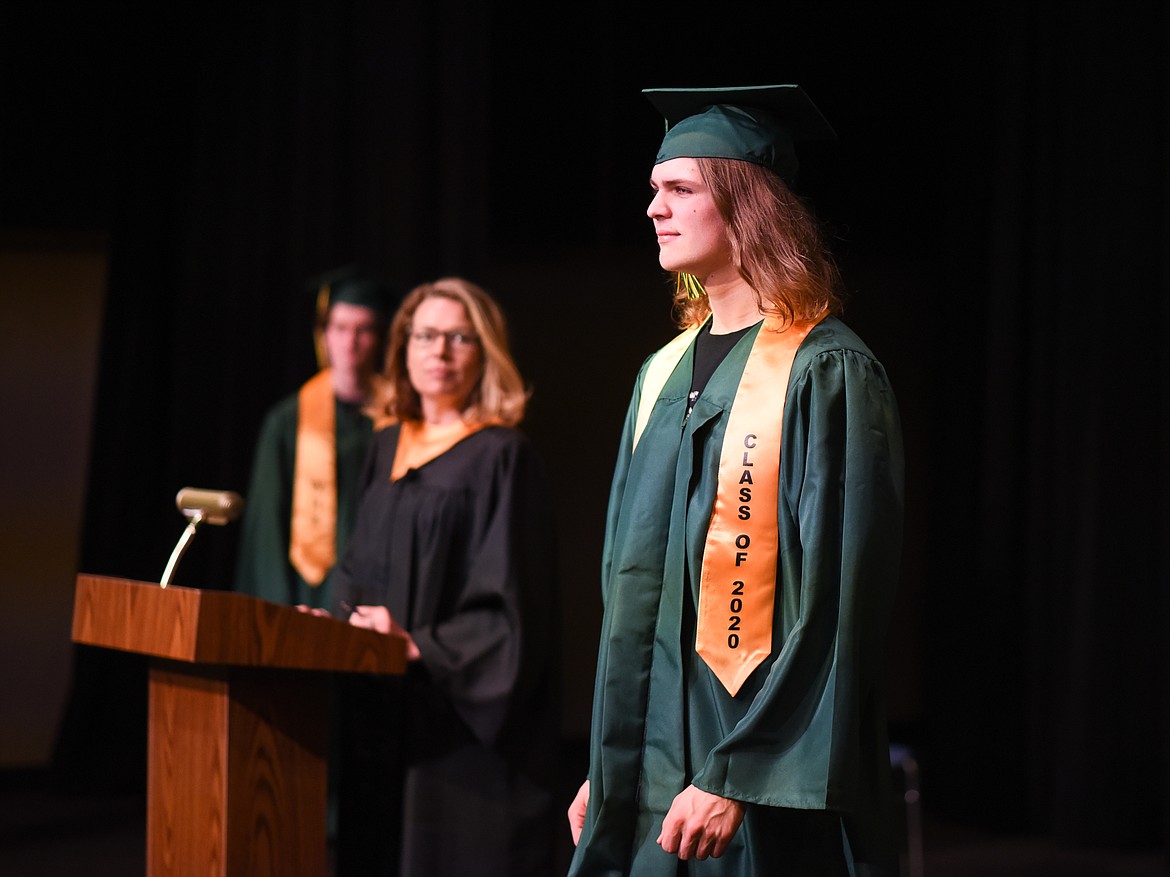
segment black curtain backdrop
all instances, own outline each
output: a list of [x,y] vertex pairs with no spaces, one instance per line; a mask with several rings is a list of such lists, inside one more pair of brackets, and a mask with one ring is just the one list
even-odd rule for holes
[[[888,366],[902,405],[909,464],[906,558],[890,653],[893,731],[919,750],[927,808],[989,828],[1050,834],[1073,844],[1170,847],[1170,364],[1164,340],[1170,327],[1170,20],[1165,3],[1003,2],[932,7],[861,2],[642,11],[614,2],[521,9],[484,2],[268,2],[232,4],[31,4],[2,13],[4,129],[0,136],[0,223],[6,228],[88,228],[110,232],[111,263],[82,560],[83,571],[156,580],[183,525],[172,498],[183,485],[244,490],[262,412],[313,371],[306,276],[355,260],[384,272],[400,289],[448,273],[464,274],[495,292],[511,318],[516,355],[535,392],[527,428],[549,464],[560,539],[567,738],[584,736],[600,610],[597,577],[605,493],[631,380],[643,357],[669,336],[668,292],[645,216],[648,171],[662,128],[639,88],[801,82],[838,130],[839,142],[806,152],[799,187],[826,222],[850,293],[845,316]],[[135,660],[79,648],[55,766],[64,783],[140,785],[145,676]],[[179,569],[177,585],[229,587],[238,534],[230,527],[202,530]]]
[[961,399],[950,400],[943,421],[958,431],[947,452],[947,471],[933,481],[935,518],[947,532],[932,540],[935,573],[927,592],[928,692],[938,792],[968,815],[1043,828],[1070,842],[1124,845],[1167,836],[1168,674],[1167,427],[1170,218],[1168,22],[1166,4],[1112,8],[1090,3],[1002,5],[986,83],[995,96],[986,119],[988,216],[975,231],[985,240],[985,279],[976,298],[953,299],[951,320],[967,322],[970,383]]

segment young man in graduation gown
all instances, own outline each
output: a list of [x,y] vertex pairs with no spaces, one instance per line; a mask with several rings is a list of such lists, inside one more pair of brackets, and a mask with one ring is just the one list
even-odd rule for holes
[[320,371],[266,413],[255,451],[243,522],[236,574],[236,589],[273,602],[319,608],[330,606],[333,569],[347,543],[358,503],[358,483],[374,426],[364,410],[378,386],[386,326],[393,304],[386,288],[378,280],[356,268],[344,268],[309,280],[317,301],[316,347]]
[[837,275],[812,216],[789,188],[796,166],[793,142],[833,136],[823,117],[797,86],[648,92],[668,125],[652,174],[650,208],[664,268],[679,275],[676,302],[685,332],[647,360],[636,379],[611,491],[603,563],[604,613],[594,698],[589,774],[567,814],[576,843],[571,875],[896,875],[898,862],[887,824],[890,771],[883,692],[884,640],[897,580],[903,503],[902,446],[897,408],[885,372],[873,353],[838,317]]

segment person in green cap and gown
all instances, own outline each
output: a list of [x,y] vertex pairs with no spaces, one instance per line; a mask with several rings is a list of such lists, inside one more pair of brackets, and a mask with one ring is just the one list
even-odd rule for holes
[[903,517],[903,449],[896,401],[883,367],[865,343],[840,320],[839,279],[812,214],[789,186],[796,172],[795,142],[833,137],[832,130],[799,86],[648,90],[668,129],[651,174],[650,218],[655,226],[661,267],[678,275],[675,303],[684,332],[646,360],[636,379],[611,488],[602,571],[604,611],[596,676],[588,776],[567,812],[574,840],[573,877],[712,875],[897,875],[899,866],[890,827],[890,768],[884,700],[885,639],[898,576]]
[[356,512],[361,468],[371,441],[373,424],[365,410],[380,384],[381,359],[391,300],[385,285],[362,270],[350,266],[309,280],[309,285],[317,300],[317,322],[314,333],[320,370],[296,392],[278,402],[266,413],[256,447],[242,526],[235,581],[236,590],[276,603],[322,608],[331,605],[333,570],[346,546]]

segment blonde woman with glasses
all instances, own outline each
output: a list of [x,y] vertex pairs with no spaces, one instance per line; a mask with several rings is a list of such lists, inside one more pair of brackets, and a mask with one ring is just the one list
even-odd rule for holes
[[336,612],[352,624],[408,637],[408,667],[404,678],[386,681],[356,680],[346,690],[338,855],[338,873],[425,875],[545,875],[552,869],[552,807],[558,728],[554,623],[556,582],[551,507],[540,461],[518,427],[529,393],[510,354],[504,317],[497,303],[483,289],[461,278],[446,278],[417,287],[404,299],[391,324],[383,390],[370,412],[381,425],[367,461],[364,492],[352,540],[338,573]]

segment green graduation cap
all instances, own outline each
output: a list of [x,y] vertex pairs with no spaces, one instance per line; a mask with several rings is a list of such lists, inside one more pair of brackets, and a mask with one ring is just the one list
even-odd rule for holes
[[317,361],[320,368],[325,368],[328,360],[324,344],[323,331],[327,321],[330,308],[336,303],[346,303],[372,309],[383,325],[388,324],[397,304],[389,286],[376,276],[357,265],[350,265],[309,278],[306,282],[309,291],[315,298],[316,322],[313,335]]
[[331,305],[341,302],[366,307],[376,312],[384,320],[390,316],[394,302],[387,285],[372,274],[357,266],[346,266],[310,278],[307,282],[310,293],[315,296],[319,317],[323,318]]
[[665,119],[667,130],[654,164],[677,158],[722,158],[742,160],[769,167],[789,184],[794,179],[798,166],[794,145],[800,141],[836,139],[836,134],[817,108],[798,85],[783,85],[690,89],[677,88],[643,89],[644,93]]

